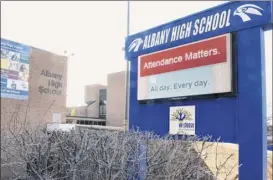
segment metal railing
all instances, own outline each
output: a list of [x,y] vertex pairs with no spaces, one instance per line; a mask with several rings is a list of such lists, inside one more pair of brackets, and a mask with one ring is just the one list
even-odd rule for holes
[[106,124],[106,119],[104,118],[91,117],[75,116],[66,116],[66,123],[70,124],[74,124],[89,125],[96,125],[105,126]]
[[87,125],[75,124],[76,130],[80,128],[90,128],[104,130],[111,130],[120,131],[124,131],[124,128],[122,127],[106,126],[92,125]]

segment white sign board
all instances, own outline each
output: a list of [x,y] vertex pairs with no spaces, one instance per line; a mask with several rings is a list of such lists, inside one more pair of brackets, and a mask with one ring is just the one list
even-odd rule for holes
[[55,123],[59,123],[57,124],[61,123],[61,117],[62,117],[61,113],[53,113],[53,117],[52,122]]
[[170,120],[169,127],[169,133],[175,135],[173,134],[190,135],[195,135],[195,106],[176,106],[174,107],[170,107],[169,122]]

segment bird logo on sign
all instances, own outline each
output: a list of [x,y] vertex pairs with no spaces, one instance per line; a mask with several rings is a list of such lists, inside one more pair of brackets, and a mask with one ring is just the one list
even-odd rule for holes
[[234,11],[233,15],[236,16],[236,15],[241,17],[242,21],[245,22],[250,21],[251,19],[249,15],[251,14],[253,15],[262,16],[261,10],[262,11],[264,10],[260,7],[256,5],[252,4],[245,4],[240,6]]
[[129,48],[128,52],[129,50],[129,52],[133,50],[133,52],[137,52],[140,46],[143,42],[144,41],[140,38],[135,39],[130,45]]

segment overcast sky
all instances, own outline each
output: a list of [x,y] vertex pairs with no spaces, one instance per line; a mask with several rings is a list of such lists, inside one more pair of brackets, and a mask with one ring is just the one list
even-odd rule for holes
[[[1,3],[1,37],[18,42],[50,51],[61,55],[65,50],[76,55],[69,58],[68,87],[68,94],[67,105],[71,106],[83,104],[84,100],[84,85],[97,83],[106,84],[107,73],[125,70],[126,65],[122,48],[124,45],[127,29],[127,2],[78,2],[74,1],[60,2],[45,1],[41,2],[11,2],[5,1]],[[161,1],[155,2],[131,1],[130,22],[130,34],[135,33],[172,20],[183,17],[202,10],[224,3],[216,1],[194,1],[190,2],[182,1]],[[272,32],[266,33],[266,48],[267,78],[267,88],[268,100],[272,98]]]

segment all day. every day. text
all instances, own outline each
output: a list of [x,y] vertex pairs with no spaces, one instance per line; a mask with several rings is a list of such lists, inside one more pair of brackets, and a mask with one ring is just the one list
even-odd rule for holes
[[208,86],[209,84],[207,80],[198,80],[194,82],[180,83],[175,83],[171,85],[156,85],[152,86],[150,90],[151,92],[156,91],[166,91],[180,89],[191,89],[193,87],[203,87],[203,88]]

